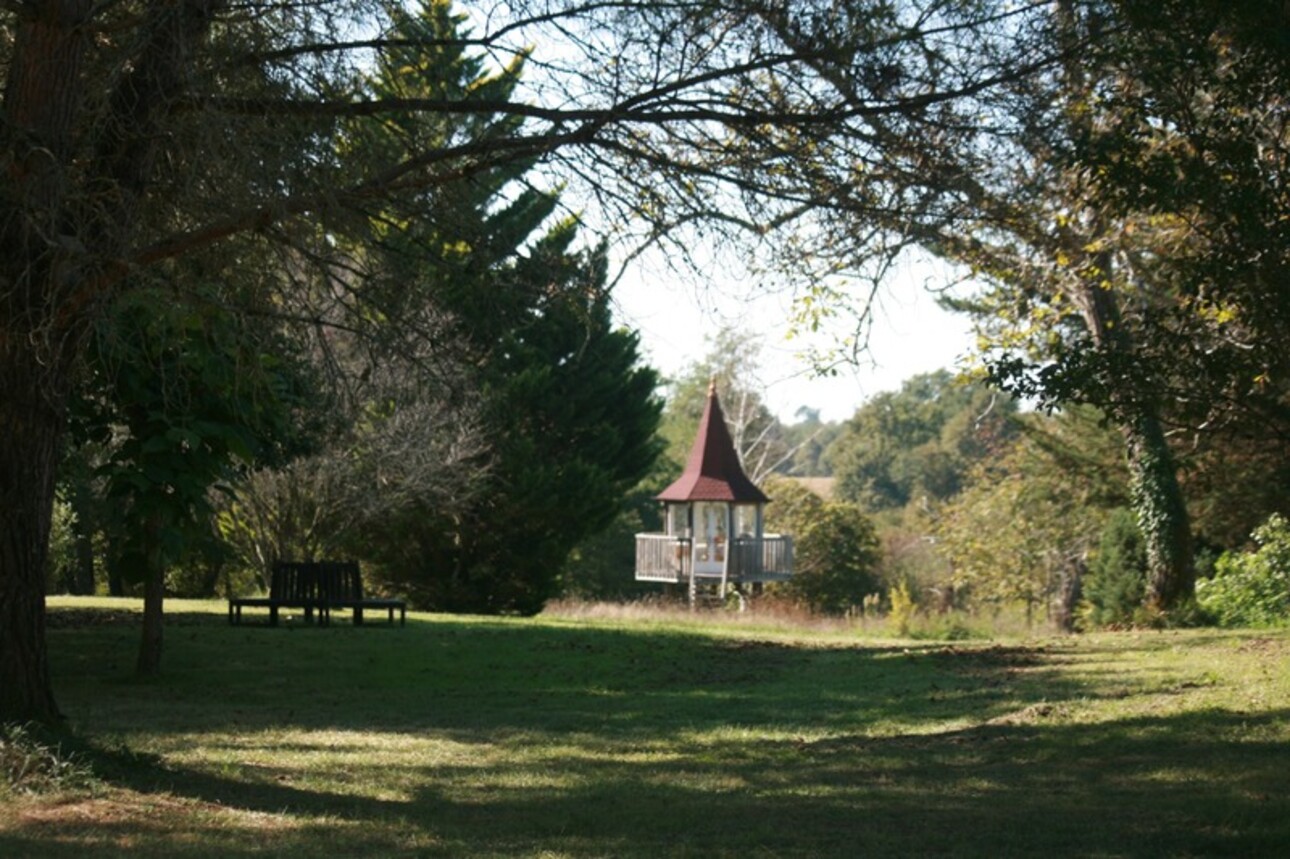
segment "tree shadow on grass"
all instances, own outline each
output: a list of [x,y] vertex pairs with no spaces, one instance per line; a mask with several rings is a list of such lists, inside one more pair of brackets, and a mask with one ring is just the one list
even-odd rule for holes
[[[1277,785],[1289,762],[1284,743],[1241,738],[1284,730],[1285,710],[1253,717],[1218,711],[1077,726],[1066,721],[1067,706],[1103,693],[1065,668],[1072,655],[1059,646],[1009,647],[803,645],[682,633],[471,621],[410,623],[405,635],[372,637],[365,629],[337,628],[304,634],[213,626],[175,637],[167,676],[142,685],[95,673],[95,646],[119,646],[120,629],[66,630],[58,654],[73,705],[85,709],[86,750],[105,779],[139,801],[177,803],[143,820],[124,813],[0,831],[0,855],[81,855],[85,849],[190,856],[278,853],[362,855],[745,855],[759,850],[775,855],[1259,855],[1288,835],[1286,801]],[[355,754],[325,772],[335,786],[294,784],[292,770],[252,763],[281,752],[307,757],[325,745],[324,733],[354,735]],[[232,765],[181,766],[98,739],[135,733],[164,748],[167,734],[221,753]],[[449,742],[480,750],[441,762],[363,754],[366,735]],[[349,780],[390,785],[373,797],[346,790]]]
[[487,853],[544,849],[572,851],[566,833],[618,856],[667,854],[680,844],[701,855],[763,851],[768,855],[977,855],[1272,856],[1290,842],[1290,806],[1281,789],[1290,754],[1284,743],[1258,741],[1233,744],[1230,737],[1287,719],[1287,710],[1255,718],[1222,712],[1130,720],[1102,725],[993,725],[923,736],[863,737],[771,744],[752,752],[738,744],[708,750],[704,757],[651,764],[602,763],[573,787],[562,791],[517,791],[484,805],[430,792],[413,802],[425,824],[464,849]]
[[1072,696],[1089,692],[1058,671],[1060,655],[1043,648],[877,647],[852,644],[813,646],[692,634],[503,623],[413,623],[396,635],[374,635],[366,628],[264,630],[222,626],[176,630],[168,638],[165,674],[155,680],[137,681],[126,671],[135,642],[126,630],[92,628],[61,633],[82,645],[60,648],[56,671],[63,706],[91,733],[132,731],[139,720],[158,730],[253,732],[286,728],[446,732],[468,738],[482,731],[554,730],[625,735],[654,732],[661,723],[703,729],[725,724],[789,724],[826,730],[887,720],[918,723],[957,716],[983,721],[1014,708],[1019,700]]
[[[610,855],[627,857],[673,855],[907,856],[937,854],[980,856],[1273,856],[1290,840],[1290,806],[1283,789],[1290,751],[1283,742],[1239,738],[1284,728],[1290,709],[1254,716],[1218,711],[1130,719],[1094,725],[1050,724],[1038,713],[1003,722],[925,735],[855,736],[749,743],[735,738],[713,740],[689,754],[634,759],[608,741],[511,764],[419,767],[412,780],[422,786],[404,798],[379,800],[273,784],[255,784],[194,771],[168,770],[164,779],[126,760],[118,782],[144,795],[163,791],[206,808],[288,817],[293,825],[272,834],[273,852],[345,855]],[[123,819],[95,827],[97,847],[150,845],[160,855],[250,855],[266,848],[253,831],[239,830],[207,814],[189,815],[182,833]],[[3,855],[74,855],[30,850],[50,844],[0,832]]]
[[[99,608],[95,607],[71,607],[62,606],[48,608],[45,616],[47,629],[79,629],[105,627],[125,627],[138,630],[142,622],[142,607]],[[167,627],[216,626],[227,622],[223,616],[203,611],[166,611],[163,624]]]

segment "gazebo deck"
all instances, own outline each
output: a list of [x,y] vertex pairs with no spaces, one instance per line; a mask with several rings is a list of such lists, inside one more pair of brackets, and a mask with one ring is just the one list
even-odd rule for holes
[[[724,571],[696,571],[693,578],[755,583],[787,581],[793,574],[793,549],[791,537],[770,534],[759,537],[742,537],[733,539],[726,554]],[[693,550],[692,539],[666,534],[636,534],[636,580],[672,583],[690,581]]]

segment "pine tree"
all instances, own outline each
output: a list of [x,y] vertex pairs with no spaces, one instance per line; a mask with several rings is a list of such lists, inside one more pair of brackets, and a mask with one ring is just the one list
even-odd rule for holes
[[[373,218],[372,280],[362,290],[379,315],[391,317],[430,308],[447,317],[446,332],[465,356],[470,375],[462,384],[480,391],[483,438],[492,454],[489,473],[468,504],[446,516],[433,509],[412,509],[368,527],[364,550],[380,562],[382,575],[426,606],[451,611],[533,613],[553,593],[570,552],[581,539],[607,526],[619,511],[627,492],[646,474],[658,453],[654,438],[661,406],[654,396],[657,374],[641,366],[637,336],[612,326],[605,249],[574,251],[579,225],[570,217],[551,223],[558,195],[517,182],[532,165],[518,162],[479,174],[474,181],[431,194],[409,194]],[[409,41],[436,46],[428,52],[392,52],[370,84],[380,97],[506,101],[520,79],[520,62],[491,75],[478,57],[468,56],[457,36],[463,19],[437,0],[398,20]],[[364,125],[353,146],[420,147],[513,132],[517,119],[479,113],[462,123],[409,118],[376,131]]]

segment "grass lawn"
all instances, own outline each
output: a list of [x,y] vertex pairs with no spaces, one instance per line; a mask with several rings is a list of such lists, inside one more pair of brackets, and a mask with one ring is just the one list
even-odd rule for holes
[[0,857],[108,856],[739,856],[1290,856],[1290,631],[1229,633],[1201,630],[953,644],[862,639],[838,632],[785,632],[746,626],[410,616],[406,628],[340,623],[329,628],[227,626],[223,603],[171,601],[164,676],[146,682],[133,679],[137,602],[51,600],[50,641],[58,700],[98,777],[91,785],[42,794],[0,796]]

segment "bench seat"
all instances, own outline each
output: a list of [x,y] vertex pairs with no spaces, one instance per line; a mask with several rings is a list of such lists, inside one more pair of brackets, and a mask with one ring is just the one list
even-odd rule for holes
[[316,574],[309,564],[286,562],[275,563],[271,576],[269,595],[264,597],[249,597],[229,598],[229,624],[240,624],[242,620],[242,608],[269,608],[269,625],[277,626],[280,608],[300,608],[304,610],[306,622],[312,622],[314,612],[320,608]]
[[359,566],[356,562],[323,561],[319,562],[277,562],[272,569],[269,596],[229,598],[229,622],[236,625],[242,623],[242,608],[269,608],[269,625],[277,626],[280,608],[300,608],[304,610],[306,622],[312,622],[316,610],[320,626],[330,624],[332,610],[351,610],[355,626],[363,623],[365,610],[387,611],[389,623],[393,625],[396,609],[399,613],[399,625],[406,625],[406,599],[364,597]]
[[321,603],[320,623],[329,624],[332,609],[351,610],[355,626],[363,623],[365,610],[382,610],[387,612],[389,623],[393,624],[395,611],[399,612],[400,625],[406,625],[406,600],[395,598],[376,598],[364,596],[359,565],[355,562],[319,562],[318,567],[318,577],[322,596]]

